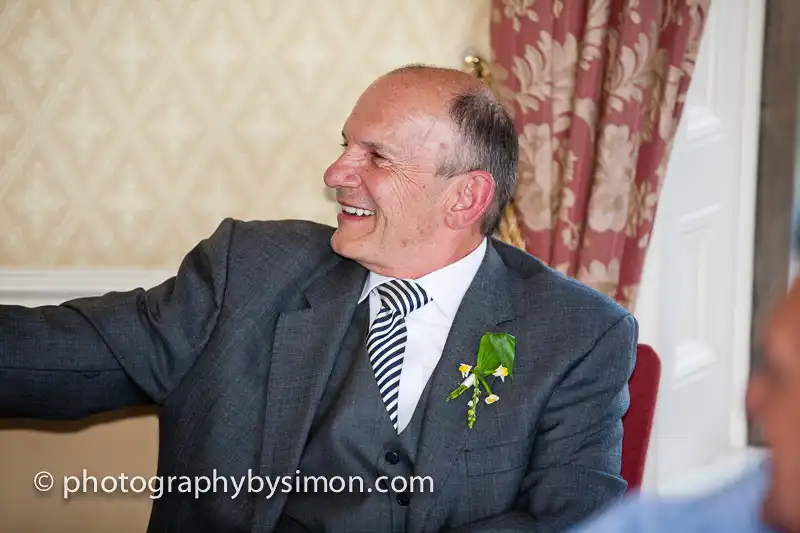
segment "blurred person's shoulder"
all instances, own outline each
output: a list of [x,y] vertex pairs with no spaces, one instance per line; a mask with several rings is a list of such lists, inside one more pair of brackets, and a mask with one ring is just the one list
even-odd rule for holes
[[620,504],[607,508],[565,533],[776,533],[762,523],[761,507],[768,481],[768,468],[762,465],[749,470],[743,475],[715,490],[695,496],[677,497],[661,497],[651,494],[634,493],[628,496]]

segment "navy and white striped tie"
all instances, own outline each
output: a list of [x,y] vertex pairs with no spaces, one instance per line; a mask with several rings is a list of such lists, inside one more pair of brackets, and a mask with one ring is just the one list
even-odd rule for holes
[[367,350],[381,395],[395,430],[397,429],[399,391],[399,385],[407,338],[405,318],[411,312],[422,307],[431,301],[424,289],[412,281],[402,280],[391,280],[375,288],[380,297],[381,307],[371,326],[367,339]]

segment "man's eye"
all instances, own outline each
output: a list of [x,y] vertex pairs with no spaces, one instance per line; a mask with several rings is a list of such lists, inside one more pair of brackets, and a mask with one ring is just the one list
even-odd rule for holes
[[344,148],[347,148],[348,147],[348,143],[345,141],[344,141],[340,143],[340,146]]

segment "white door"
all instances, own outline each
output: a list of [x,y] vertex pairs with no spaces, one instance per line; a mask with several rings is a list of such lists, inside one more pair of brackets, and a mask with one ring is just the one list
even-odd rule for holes
[[646,472],[645,489],[664,491],[689,474],[716,463],[745,446],[746,438],[743,399],[749,363],[750,307],[757,162],[762,40],[765,0],[713,0],[686,106],[665,180],[636,313],[642,327],[640,341],[652,345],[663,359],[663,373],[654,431]]

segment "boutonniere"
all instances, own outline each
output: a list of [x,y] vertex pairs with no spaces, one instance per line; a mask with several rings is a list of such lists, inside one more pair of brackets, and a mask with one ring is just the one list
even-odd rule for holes
[[468,402],[468,409],[467,420],[468,426],[471,430],[476,419],[476,411],[481,393],[480,385],[484,388],[487,394],[485,401],[488,405],[499,401],[499,396],[493,393],[485,378],[491,376],[502,380],[512,375],[515,355],[515,337],[505,333],[485,333],[481,340],[475,365],[470,365],[463,363],[458,367],[464,381],[446,398],[448,402],[458,397],[470,388],[474,386],[472,400]]

